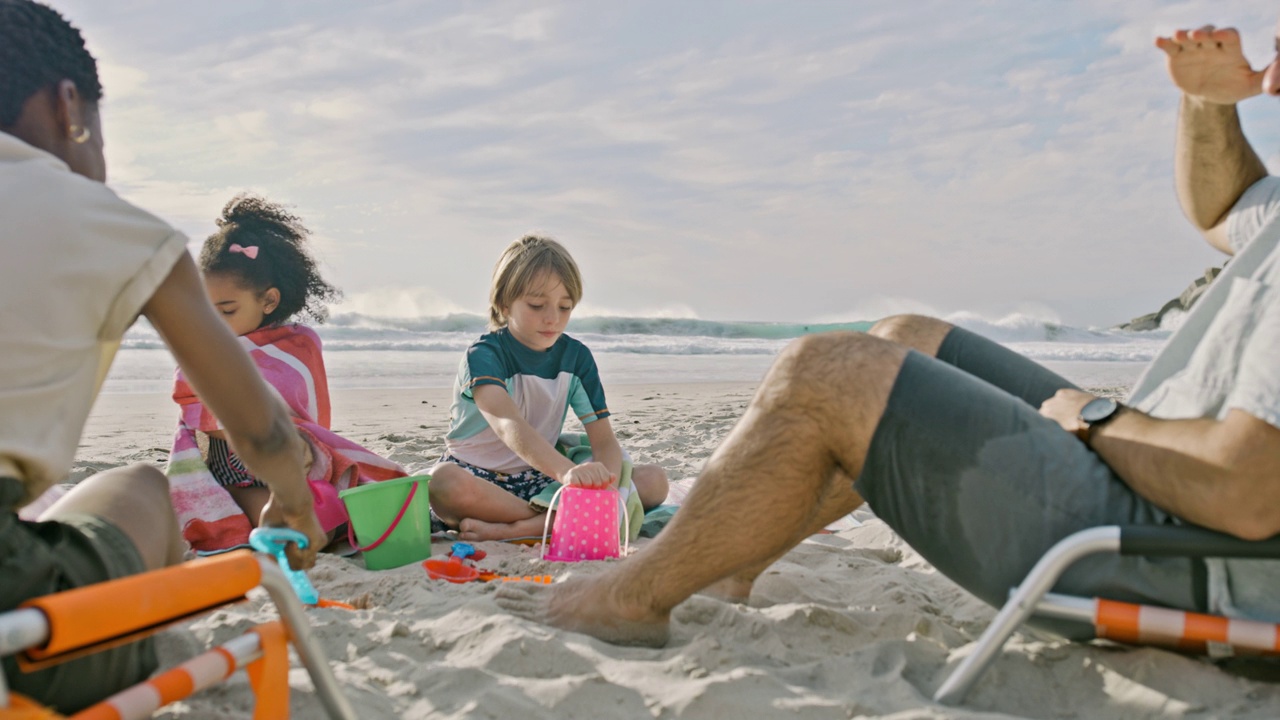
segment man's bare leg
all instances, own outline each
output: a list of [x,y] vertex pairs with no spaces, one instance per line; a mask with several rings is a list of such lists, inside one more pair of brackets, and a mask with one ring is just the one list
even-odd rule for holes
[[702,594],[730,602],[746,603],[758,576],[803,540],[821,531],[833,522],[845,516],[863,504],[863,500],[853,489],[854,478],[850,477],[837,467],[834,476],[826,485],[826,493],[816,506],[809,521],[782,553],[756,564],[714,583],[703,590]]
[[[758,566],[792,548],[811,525],[824,498],[838,496],[835,485],[848,487],[848,479],[857,476],[907,349],[900,345],[861,333],[832,333],[805,337],[792,343],[779,356],[741,420],[711,458],[679,513],[649,548],[592,577],[577,578],[539,589],[511,585],[498,589],[497,603],[515,614],[617,643],[661,645],[667,641],[670,610],[695,592],[719,580]],[[844,502],[832,504],[847,513],[862,503],[850,489]]]
[[896,315],[878,321],[867,333],[898,343],[935,358],[938,350],[946,336],[954,327],[950,323],[930,317],[918,315]]
[[[944,321],[922,315],[897,315],[880,320],[869,330],[869,334],[899,343],[931,357],[935,356],[944,339],[954,326]],[[813,520],[795,540],[796,545],[805,538],[823,530],[828,525],[851,512],[845,509],[852,501],[855,508],[861,505],[861,501],[852,490],[854,479],[837,470],[843,477],[828,484],[832,494],[824,499],[815,510]],[[746,602],[757,577],[788,551],[724,579],[705,589],[705,594],[731,602]]]
[[161,471],[151,466],[139,464],[105,471],[84,480],[40,515],[39,521],[54,520],[69,514],[89,514],[105,519],[125,533],[132,541],[149,571],[182,561],[186,549],[170,499],[168,480]]

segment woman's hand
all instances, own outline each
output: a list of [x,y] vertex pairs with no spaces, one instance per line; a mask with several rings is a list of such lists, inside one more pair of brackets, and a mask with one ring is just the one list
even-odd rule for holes
[[286,553],[291,567],[296,570],[307,570],[315,565],[317,552],[329,542],[328,536],[321,527],[311,502],[304,503],[305,507],[287,509],[273,492],[262,510],[258,527],[286,527],[302,532],[309,540],[308,548],[302,549],[292,542],[286,546]]
[[588,462],[575,466],[565,473],[562,479],[563,484],[593,488],[612,487],[616,485],[616,476],[603,464],[599,462]]

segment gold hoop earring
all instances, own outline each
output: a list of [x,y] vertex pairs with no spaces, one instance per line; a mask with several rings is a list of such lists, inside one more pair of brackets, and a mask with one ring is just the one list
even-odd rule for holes
[[79,144],[85,144],[92,136],[90,129],[86,126],[81,127],[78,133],[76,131],[76,126],[73,125],[70,129],[73,134],[71,138],[72,142]]

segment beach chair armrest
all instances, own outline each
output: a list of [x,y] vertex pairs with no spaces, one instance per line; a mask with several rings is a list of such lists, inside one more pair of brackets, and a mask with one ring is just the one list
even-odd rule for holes
[[1269,559],[1280,558],[1280,536],[1258,541],[1243,540],[1233,536],[1195,526],[1120,526],[1120,554],[1154,557],[1185,557],[1258,558]]

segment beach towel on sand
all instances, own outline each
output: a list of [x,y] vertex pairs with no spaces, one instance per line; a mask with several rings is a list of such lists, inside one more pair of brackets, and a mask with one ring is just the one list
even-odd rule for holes
[[[325,483],[337,490],[408,475],[402,467],[330,431],[330,402],[319,337],[306,326],[291,324],[260,329],[238,338],[271,388],[285,401],[299,430],[311,448],[314,460],[307,479],[311,484]],[[251,527],[250,520],[210,472],[201,449],[201,435],[221,428],[214,416],[202,405],[181,373],[177,371],[173,397],[180,407],[180,418],[166,472],[170,480],[171,496],[185,540],[198,552],[215,552],[246,544]]]

